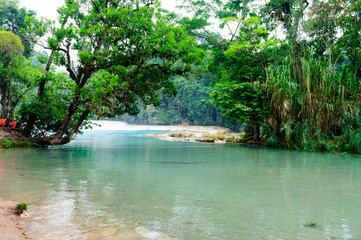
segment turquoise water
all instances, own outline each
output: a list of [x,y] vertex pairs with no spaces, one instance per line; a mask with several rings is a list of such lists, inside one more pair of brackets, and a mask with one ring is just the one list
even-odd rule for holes
[[303,152],[246,146],[163,141],[143,135],[152,131],[92,131],[80,136],[70,144],[58,147],[35,149],[17,149],[0,151],[0,196],[30,203],[30,211],[34,212],[29,229],[29,233],[47,234],[49,227],[58,229],[59,238],[67,232],[69,239],[96,227],[118,227],[127,223],[133,223],[146,228],[150,231],[163,233],[178,239],[229,239],[361,239],[361,157],[348,154]]

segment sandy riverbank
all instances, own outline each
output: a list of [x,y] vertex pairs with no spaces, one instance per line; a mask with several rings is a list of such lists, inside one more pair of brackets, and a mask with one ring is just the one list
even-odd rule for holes
[[18,222],[20,217],[16,215],[15,212],[16,207],[17,203],[9,200],[0,198],[0,239],[3,240],[18,240],[31,239],[25,234],[23,229],[20,226]]
[[[195,126],[177,125],[173,126],[169,125],[131,125],[124,122],[119,121],[103,120],[97,120],[99,121],[92,120],[94,121],[90,121],[95,124],[91,130],[124,130],[135,131],[146,130],[169,131],[178,131],[201,132],[206,132],[215,133],[218,131],[223,130],[227,130],[227,129],[223,127],[211,126]],[[101,126],[96,126],[99,125]]]
[[130,125],[123,122],[117,121],[113,121],[102,120],[98,121],[90,121],[95,124],[92,129],[86,131],[113,130],[138,131],[147,130],[162,131],[166,131],[169,133],[155,134],[146,134],[149,136],[168,141],[183,141],[200,142],[204,142],[225,143],[226,139],[238,137],[239,133],[232,132],[228,129],[223,127],[215,126],[195,126],[177,125],[173,126],[147,125]]

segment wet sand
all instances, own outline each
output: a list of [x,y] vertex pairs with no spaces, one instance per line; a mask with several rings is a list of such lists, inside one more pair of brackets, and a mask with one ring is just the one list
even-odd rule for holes
[[17,240],[32,239],[27,236],[26,235],[21,227],[18,222],[20,217],[16,215],[15,211],[17,203],[9,200],[0,198],[0,239],[3,240]]

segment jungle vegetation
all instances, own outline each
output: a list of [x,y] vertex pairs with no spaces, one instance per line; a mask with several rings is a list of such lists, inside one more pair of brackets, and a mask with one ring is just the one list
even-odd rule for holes
[[[138,123],[161,124],[228,125],[232,122],[244,125],[246,133],[242,141],[250,141],[268,145],[307,150],[345,151],[361,153],[361,115],[360,111],[361,75],[361,2],[356,0],[269,0],[265,1],[247,0],[178,0],[177,12],[170,12],[162,9],[159,1],[65,0],[64,5],[58,11],[60,16],[57,23],[38,17],[34,11],[21,8],[15,0],[0,0],[0,74],[1,117],[14,119],[22,123],[21,133],[41,145],[55,145],[68,143],[82,127],[88,127],[88,118],[121,118]],[[33,49],[40,46],[47,54],[41,54]]]
[[[361,152],[361,115],[360,111],[361,69],[361,2],[354,0],[349,1],[339,0],[269,0],[264,2],[249,0],[230,0],[226,1],[210,0],[195,1],[185,0],[181,7],[189,12],[188,17],[180,17],[178,21],[186,26],[190,35],[205,39],[212,55],[208,69],[216,78],[211,95],[223,112],[247,125],[245,141],[250,140],[269,145],[306,150],[319,150]],[[221,26],[230,32],[227,37],[217,37],[207,28],[217,19]]]

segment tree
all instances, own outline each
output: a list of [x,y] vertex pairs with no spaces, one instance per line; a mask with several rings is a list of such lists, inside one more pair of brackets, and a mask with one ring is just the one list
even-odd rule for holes
[[33,42],[29,39],[27,31],[29,30],[26,24],[26,19],[29,17],[35,17],[36,15],[34,11],[29,11],[24,8],[19,8],[18,1],[14,0],[0,0],[0,27],[5,30],[10,31],[19,36],[21,40],[24,47],[24,55],[28,57],[30,56],[33,50]]
[[11,97],[11,78],[13,77],[16,63],[20,56],[23,52],[24,48],[21,42],[20,38],[11,32],[1,31],[0,34],[0,84],[1,106],[1,117],[6,118],[10,117],[9,114],[10,103],[9,101]]
[[[60,27],[52,27],[52,35],[47,42],[47,47],[51,52],[46,68],[55,63],[66,68],[70,78],[66,82],[66,88],[60,91],[68,96],[61,101],[66,107],[66,111],[60,124],[51,130],[52,135],[32,140],[42,145],[54,145],[68,143],[77,132],[90,114],[109,117],[126,113],[134,114],[138,113],[138,104],[141,100],[145,104],[159,105],[158,90],[169,96],[175,93],[175,87],[169,79],[171,75],[182,74],[191,70],[191,64],[200,62],[203,52],[197,48],[195,40],[190,38],[183,27],[177,27],[169,23],[166,17],[160,14],[158,1],[144,1],[88,0],[66,0],[65,5],[58,10],[60,15],[59,19]],[[37,101],[43,108],[47,108],[54,103],[45,100],[48,93],[59,87],[51,77],[44,77],[39,83],[37,97],[32,101]],[[22,113],[35,113],[34,117],[23,120],[33,136],[36,131],[36,121],[42,117],[35,109],[29,105]]]
[[22,55],[24,48],[19,37],[14,34],[14,33],[6,31],[0,31],[0,85],[1,107],[1,118],[12,118],[16,117],[15,111],[20,103],[21,103],[28,93],[34,89],[36,80],[41,74],[41,69],[33,65],[31,61],[26,60]]
[[337,44],[339,51],[344,51],[350,60],[350,66],[356,77],[361,78],[361,2],[356,0],[346,1],[340,1],[339,5],[340,4],[343,10],[337,20],[341,28],[343,33],[339,40]]
[[[269,38],[269,34],[255,13],[250,13],[251,9],[250,3],[254,1],[221,1],[183,1],[186,9],[193,13],[192,20],[186,17],[182,18],[180,22],[186,25],[191,34],[206,40],[209,48],[212,51],[209,69],[216,78],[213,91],[211,95],[214,99],[214,103],[221,108],[224,114],[230,116],[241,123],[251,125],[248,129],[248,134],[255,138],[259,139],[259,127],[264,118],[268,115],[269,107],[266,94],[266,84],[268,77],[267,67],[271,59],[265,60],[269,50],[278,43],[275,39]],[[209,32],[206,27],[213,18],[218,19],[221,28],[226,28],[230,31],[228,37],[215,35]],[[199,19],[201,24],[197,24]],[[246,18],[249,13],[250,17]]]
[[[223,50],[226,48],[223,43],[224,38],[210,30],[210,26],[218,24],[220,29],[227,27],[229,31],[231,30],[225,19],[245,19],[250,14],[250,4],[255,0],[229,0],[225,1],[213,0],[201,0],[197,1],[187,0],[177,0],[183,3],[179,8],[186,10],[190,16],[182,17],[178,17],[177,22],[186,27],[190,35],[195,36],[206,41],[206,45],[211,46],[215,46]],[[231,43],[237,33],[238,28],[235,32],[230,31],[230,36],[228,39]],[[239,21],[240,24],[242,20]]]
[[245,20],[229,18],[224,21],[237,21],[237,27],[239,30],[235,30],[233,41],[228,43],[225,52],[218,49],[214,49],[210,68],[217,78],[212,95],[215,100],[216,104],[220,106],[224,113],[229,115],[243,124],[250,124],[248,131],[249,134],[259,140],[259,128],[264,118],[268,117],[269,111],[269,105],[267,101],[266,87],[268,79],[267,67],[268,63],[271,59],[267,59],[267,51],[277,45],[277,41],[268,37],[269,33],[261,23],[259,17],[251,17]]
[[268,26],[276,26],[281,23],[285,30],[287,41],[291,51],[291,55],[294,60],[293,62],[294,66],[294,71],[297,77],[298,81],[301,81],[303,76],[301,59],[304,55],[304,49],[300,42],[301,28],[302,24],[301,23],[306,13],[306,9],[307,9],[310,3],[306,0],[270,0],[261,8],[262,15],[264,22],[268,23]]
[[302,63],[299,67],[303,74],[299,78],[294,70],[294,58],[286,58],[282,65],[274,64],[269,69],[270,74],[271,110],[271,117],[264,131],[267,141],[271,144],[310,150],[336,150],[360,152],[359,142],[361,137],[359,121],[360,117],[360,90],[359,85],[360,77],[357,73],[359,68],[358,60],[360,45],[360,33],[358,12],[360,8],[358,1],[329,0],[331,1],[314,1],[309,13],[308,20],[303,22],[311,41],[307,41],[304,50],[306,54],[301,58]]

